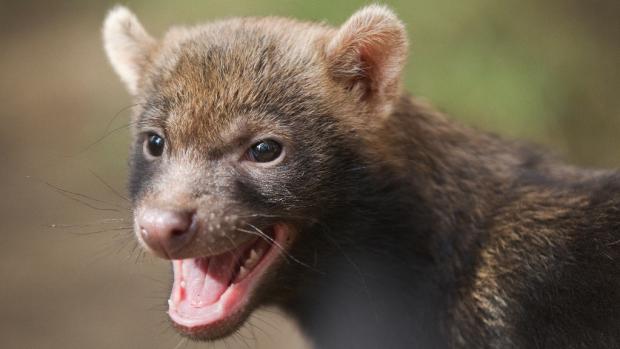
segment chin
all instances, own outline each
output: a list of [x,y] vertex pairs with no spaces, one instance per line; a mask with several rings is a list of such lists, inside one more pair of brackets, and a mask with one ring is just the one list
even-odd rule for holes
[[175,328],[182,334],[198,340],[213,340],[227,336],[238,329],[257,306],[257,292],[268,280],[268,276],[275,272],[290,247],[294,236],[292,228],[285,224],[278,223],[264,230],[266,236],[261,236],[218,255],[190,258],[172,261],[174,278],[171,294],[168,303],[168,314]]

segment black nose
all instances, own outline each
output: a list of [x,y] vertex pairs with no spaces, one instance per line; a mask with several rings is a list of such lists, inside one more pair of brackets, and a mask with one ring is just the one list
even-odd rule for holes
[[161,257],[171,259],[189,243],[194,233],[191,228],[193,219],[193,212],[187,212],[156,208],[147,208],[142,210],[137,218],[137,221],[143,241],[155,254]]

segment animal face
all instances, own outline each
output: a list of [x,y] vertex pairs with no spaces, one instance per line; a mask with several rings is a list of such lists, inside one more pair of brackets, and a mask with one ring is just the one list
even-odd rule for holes
[[390,11],[382,7],[372,6],[357,13],[340,29],[276,18],[251,18],[226,20],[192,28],[174,28],[159,42],[149,36],[131,12],[121,6],[111,11],[104,25],[105,46],[113,66],[137,101],[134,120],[130,178],[130,192],[133,203],[136,236],[144,247],[159,256],[173,261],[174,278],[168,313],[180,331],[196,338],[210,339],[225,336],[236,329],[253,309],[266,302],[277,302],[294,291],[284,280],[297,280],[299,271],[291,264],[302,263],[299,252],[312,237],[309,231],[333,211],[340,210],[354,199],[357,182],[366,174],[355,170],[373,161],[367,140],[373,127],[387,117],[398,94],[399,77],[407,48],[403,27]]

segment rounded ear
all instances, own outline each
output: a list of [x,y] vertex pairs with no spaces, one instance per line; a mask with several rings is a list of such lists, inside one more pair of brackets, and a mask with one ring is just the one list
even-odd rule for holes
[[115,6],[108,14],[104,22],[103,29],[103,38],[105,50],[110,61],[114,69],[125,84],[130,93],[134,95],[138,93],[139,82],[150,53],[153,49],[156,43],[154,39],[146,32],[134,14],[124,6]]
[[407,41],[406,32],[403,24],[388,7],[377,5],[370,5],[353,14],[346,23],[341,26],[334,37],[328,41],[326,48],[327,63],[332,77],[341,82],[364,99],[376,99],[390,101],[397,97],[399,91],[400,78],[407,55]]

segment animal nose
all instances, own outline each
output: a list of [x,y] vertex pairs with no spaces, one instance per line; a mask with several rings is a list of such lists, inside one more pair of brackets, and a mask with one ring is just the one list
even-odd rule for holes
[[140,230],[141,237],[148,247],[157,255],[164,258],[173,259],[183,247],[189,243],[194,233],[193,229],[191,229],[193,218],[193,212],[176,211],[174,210],[155,208],[147,208],[142,210],[137,218],[137,222]]

